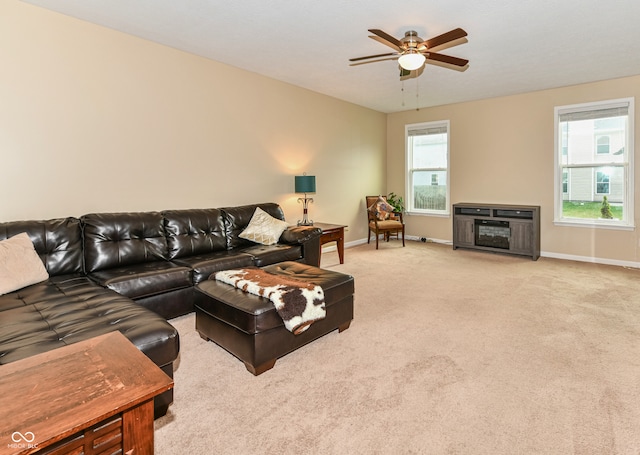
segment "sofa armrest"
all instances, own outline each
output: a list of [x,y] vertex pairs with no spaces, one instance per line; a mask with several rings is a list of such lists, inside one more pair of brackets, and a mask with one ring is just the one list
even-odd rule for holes
[[303,244],[317,237],[320,237],[322,233],[322,229],[312,226],[291,226],[284,231],[280,238],[279,242],[287,244]]
[[322,230],[320,228],[312,226],[292,226],[285,230],[279,239],[279,243],[288,244],[301,244],[303,252],[304,263],[314,266],[319,267],[320,263],[320,255],[321,247],[320,238],[322,234]]

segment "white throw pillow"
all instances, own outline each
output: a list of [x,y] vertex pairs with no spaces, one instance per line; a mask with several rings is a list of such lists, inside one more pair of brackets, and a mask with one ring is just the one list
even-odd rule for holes
[[10,293],[28,286],[48,279],[49,276],[42,262],[35,249],[32,241],[26,233],[21,233],[10,238],[0,241],[0,295]]
[[280,220],[273,217],[258,207],[257,207],[247,227],[240,233],[239,237],[248,240],[265,245],[272,245],[277,243],[282,233],[287,229],[288,225],[285,221]]

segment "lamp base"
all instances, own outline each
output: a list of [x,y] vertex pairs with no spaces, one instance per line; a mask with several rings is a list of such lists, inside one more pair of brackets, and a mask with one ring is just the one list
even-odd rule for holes
[[297,225],[300,226],[312,226],[313,224],[313,220],[309,220],[308,217],[308,203],[313,202],[313,198],[306,198],[306,193],[304,198],[298,198],[298,202],[302,202],[303,204],[303,219],[298,221]]

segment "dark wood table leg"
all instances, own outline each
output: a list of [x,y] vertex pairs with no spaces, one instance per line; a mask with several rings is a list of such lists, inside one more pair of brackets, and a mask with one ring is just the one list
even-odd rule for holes
[[339,258],[339,260],[340,264],[344,264],[344,230],[342,229],[341,235],[339,239],[337,241],[337,247]]
[[322,228],[322,233],[320,241],[321,245],[332,242],[336,241],[336,246],[339,256],[340,264],[344,264],[344,234],[346,226],[342,225],[338,225],[323,223],[316,223],[315,226]]

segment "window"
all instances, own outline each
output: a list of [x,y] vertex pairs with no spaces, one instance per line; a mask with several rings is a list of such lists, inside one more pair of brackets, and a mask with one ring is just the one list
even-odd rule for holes
[[448,121],[435,122],[407,125],[406,129],[407,177],[407,210],[414,213],[435,214],[449,215],[449,209],[449,144],[448,137],[449,125]]
[[[633,128],[634,98],[560,107],[555,108],[556,146],[555,222],[559,224],[568,224],[609,227],[632,228],[634,223],[633,206]],[[605,196],[610,204],[613,219],[603,219],[601,212]]]
[[598,137],[597,138],[597,144],[596,153],[599,154],[607,154],[610,152],[609,141],[609,136],[600,136]]
[[604,194],[609,195],[609,182],[610,184],[609,176],[609,172],[606,170],[596,170],[596,194]]

